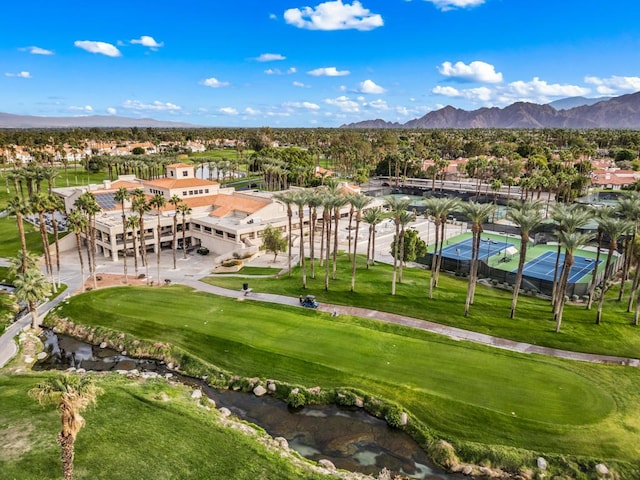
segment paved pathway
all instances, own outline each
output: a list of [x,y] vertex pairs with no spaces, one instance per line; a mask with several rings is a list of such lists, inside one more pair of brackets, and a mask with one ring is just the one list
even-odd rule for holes
[[[458,340],[464,340],[493,347],[517,352],[539,354],[587,362],[633,366],[640,367],[640,359],[574,352],[523,343],[400,315],[355,307],[325,304],[319,306],[320,311],[368,318],[427,331]],[[246,295],[240,290],[241,278],[238,290],[231,290],[207,284],[199,280],[211,272],[212,266],[207,264],[208,258],[193,254],[186,259],[179,258],[176,270],[162,269],[162,278],[171,279],[173,283],[183,284],[198,290],[229,297],[268,302],[299,307],[299,298],[251,291]],[[64,256],[61,272],[62,281],[68,286],[67,292],[39,307],[39,314],[44,315],[68,296],[80,290],[81,282],[76,252],[67,252]],[[10,326],[0,338],[0,369],[15,355],[17,348],[14,339],[22,329],[30,324],[31,316],[27,315]],[[104,259],[98,266],[97,272],[122,274],[122,265]],[[171,252],[163,254],[162,265],[171,265]],[[256,261],[255,265],[270,264],[266,256]],[[286,266],[286,258],[279,259],[280,266]],[[154,265],[153,255],[149,265]],[[150,267],[150,273],[155,272],[155,268]]]

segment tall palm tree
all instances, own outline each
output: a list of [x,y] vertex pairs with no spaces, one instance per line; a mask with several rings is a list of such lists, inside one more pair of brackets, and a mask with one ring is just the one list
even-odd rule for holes
[[286,207],[288,222],[288,275],[291,276],[292,272],[292,220],[293,212],[291,207],[294,201],[294,192],[290,191],[286,191],[274,195],[275,199],[283,203]]
[[[640,194],[637,192],[628,192],[626,196],[617,200],[616,209],[621,216],[632,224],[632,230],[625,240],[624,245],[624,257],[623,271],[621,277],[618,301],[623,299],[626,281],[629,277],[629,273],[634,256],[635,244],[634,240],[638,231],[638,224],[640,221]],[[630,298],[633,298],[635,292],[631,291]]]
[[314,191],[309,193],[307,200],[307,204],[309,208],[309,214],[310,218],[309,223],[309,233],[310,255],[311,278],[315,279],[315,229],[318,215],[317,208],[322,205],[322,196],[317,192]]
[[51,216],[53,230],[56,261],[56,283],[59,289],[61,285],[60,268],[59,222],[58,224],[57,216],[58,212],[64,212],[64,204],[60,197],[53,194],[49,194],[48,197],[49,212]]
[[399,214],[400,230],[400,235],[399,239],[400,243],[399,252],[400,257],[399,262],[398,283],[402,283],[403,277],[403,269],[405,257],[405,244],[406,228],[408,224],[416,219],[416,216],[414,212],[410,212],[405,210]]
[[[355,195],[350,198],[350,202],[355,211],[355,219],[356,225],[355,229],[354,246],[352,260],[351,283],[351,291],[353,292],[355,288],[356,262],[358,240],[360,224],[362,220],[362,210],[372,201],[371,197],[359,194],[360,195]],[[349,237],[351,236],[351,232],[349,230]]]
[[79,414],[92,404],[96,403],[97,397],[102,391],[94,383],[90,376],[64,375],[47,379],[46,381],[38,384],[29,391],[29,395],[38,401],[41,405],[56,404],[61,416],[61,430],[58,435],[57,440],[61,447],[62,472],[64,480],[72,480],[73,476],[75,445],[75,440],[81,428],[85,425],[85,419]]
[[173,206],[174,210],[173,219],[173,233],[172,249],[173,261],[173,269],[176,270],[177,268],[176,262],[177,240],[177,224],[178,206],[182,203],[182,199],[177,195],[173,194],[169,200],[169,203]]
[[144,217],[146,213],[150,211],[151,208],[147,202],[144,191],[141,189],[137,189],[133,191],[132,209],[138,213],[141,257],[142,263],[146,270],[146,277],[148,277],[148,268],[146,242],[146,232],[144,224]]
[[[31,211],[31,207],[29,202],[24,200],[18,196],[14,196],[8,203],[8,211],[16,216],[16,221],[19,234],[22,256],[23,260],[26,261],[27,254],[28,254],[26,242],[26,238],[24,224],[24,215],[28,215]],[[27,269],[27,265],[23,264],[22,269],[23,273]]]
[[88,219],[79,208],[75,208],[68,215],[67,219],[70,230],[75,234],[76,244],[80,263],[81,279],[82,279],[81,286],[81,291],[84,292],[85,288],[85,276],[84,261],[82,253],[82,233],[87,231],[88,227]]
[[[591,283],[588,292],[587,310],[590,310],[593,302],[595,289],[597,285],[596,278],[597,280],[598,271],[602,249],[602,245],[604,232],[600,224],[598,222],[597,237],[596,236],[597,250],[596,257],[591,274]],[[601,218],[610,217],[615,214],[615,209],[612,207],[604,207],[600,208],[595,208],[592,210],[594,218],[597,220]]]
[[49,213],[49,200],[47,195],[41,192],[35,192],[31,198],[31,204],[34,211],[38,214],[39,228],[43,250],[47,275],[48,275],[51,281],[53,281],[53,272],[47,228],[46,226],[45,213]]
[[435,228],[435,241],[431,264],[431,269],[429,291],[429,298],[433,299],[433,289],[437,286],[442,256],[442,250],[444,243],[446,221],[449,214],[457,208],[459,201],[455,199],[431,197],[425,201],[426,210],[425,214],[431,217]]
[[391,294],[395,295],[396,290],[397,272],[397,266],[399,246],[399,239],[401,220],[401,214],[406,211],[409,205],[409,200],[402,200],[396,197],[392,197],[386,201],[390,211],[390,215],[394,222],[395,228],[395,237],[396,241],[394,245],[393,257],[394,257],[392,280],[392,287]]
[[475,287],[477,279],[478,263],[481,235],[483,231],[482,224],[492,215],[495,208],[492,204],[482,204],[474,202],[469,202],[461,205],[461,210],[466,217],[472,222],[472,254],[469,277],[469,281],[467,293],[467,297],[465,303],[465,317],[469,315],[470,307],[473,303],[475,292]]
[[333,262],[332,269],[332,279],[336,280],[337,272],[337,255],[338,251],[339,229],[339,221],[341,217],[341,211],[342,207],[348,203],[348,198],[343,195],[335,195],[334,199],[332,207],[333,207],[334,226],[333,238],[334,246],[333,244],[332,261]]
[[520,230],[520,247],[518,267],[515,281],[511,307],[510,318],[514,319],[520,289],[522,282],[524,266],[526,261],[526,254],[531,231],[540,225],[544,219],[542,208],[542,203],[538,201],[512,201],[507,210],[507,216]]
[[157,244],[156,248],[157,272],[157,283],[160,287],[160,265],[161,243],[161,210],[166,204],[166,199],[162,194],[158,193],[153,196],[149,203],[150,207],[155,208],[157,216]]
[[25,302],[32,317],[32,327],[35,331],[39,331],[39,318],[37,308],[39,303],[52,293],[51,284],[47,280],[38,267],[33,268],[28,268],[26,271],[17,273],[13,281],[15,288],[14,294],[17,300],[21,302]]
[[120,187],[117,191],[115,195],[115,201],[120,203],[121,208],[121,212],[123,243],[123,266],[124,280],[125,284],[128,284],[127,257],[127,219],[125,211],[125,204],[130,198],[130,194],[128,190],[124,187]]
[[89,262],[89,268],[93,281],[93,289],[97,288],[96,267],[96,233],[95,220],[97,213],[101,211],[101,209],[97,202],[95,195],[91,192],[86,192],[79,196],[74,204],[84,212],[88,219],[88,229],[86,233],[87,243],[87,250]]
[[604,270],[604,275],[602,283],[602,287],[599,299],[595,323],[599,325],[601,321],[602,313],[606,291],[608,286],[608,282],[612,275],[612,269],[611,262],[614,254],[617,250],[618,237],[626,234],[631,231],[633,227],[631,223],[625,220],[612,217],[598,219],[598,223],[604,233],[609,239],[608,252]]
[[177,208],[181,215],[182,225],[182,236],[183,244],[182,242],[183,254],[183,258],[185,259],[187,258],[186,231],[186,215],[191,214],[192,210],[186,203],[181,203]]
[[367,269],[369,269],[370,263],[375,264],[375,250],[376,226],[386,218],[386,215],[382,208],[378,206],[369,209],[364,212],[362,216],[362,220],[369,225],[366,264]]
[[565,256],[563,264],[562,272],[558,286],[558,299],[554,306],[554,315],[556,322],[556,333],[560,331],[565,301],[569,275],[574,262],[575,251],[582,247],[593,239],[593,235],[589,233],[582,233],[575,231],[558,231],[558,240],[565,250]]
[[302,285],[303,289],[306,289],[307,279],[304,246],[304,208],[308,201],[309,193],[305,190],[297,190],[292,196],[292,202],[297,206],[299,223],[299,233],[300,237],[299,242],[299,259],[302,275]]
[[135,213],[128,216],[126,225],[127,229],[132,229],[132,237],[134,264],[134,271],[136,278],[138,275],[138,251],[137,240],[138,236],[137,231],[139,227],[139,216]]

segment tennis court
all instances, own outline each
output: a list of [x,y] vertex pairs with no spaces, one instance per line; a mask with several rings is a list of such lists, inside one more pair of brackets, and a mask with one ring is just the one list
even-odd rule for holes
[[[442,253],[443,257],[455,260],[471,260],[472,256],[472,237],[443,248]],[[484,260],[490,257],[501,253],[509,247],[513,246],[512,243],[499,241],[487,238],[481,238],[480,247],[478,254],[478,259]]]
[[[546,252],[532,260],[527,262],[524,267],[523,275],[544,280],[553,281],[556,262],[557,252]],[[568,283],[575,283],[585,276],[591,273],[595,265],[595,260],[593,259],[580,256],[574,256],[574,264],[571,269]],[[560,270],[563,264],[565,255],[561,253],[559,261]],[[518,272],[515,269],[513,273]],[[601,264],[602,260],[598,262]]]

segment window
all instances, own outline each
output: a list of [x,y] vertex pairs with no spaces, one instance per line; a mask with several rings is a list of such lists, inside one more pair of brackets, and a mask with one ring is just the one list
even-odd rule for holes
[[182,196],[187,196],[187,191],[182,191]]
[[216,236],[223,237],[223,231],[221,230],[216,229],[215,232]]
[[188,171],[186,170],[182,172],[182,176],[185,177],[189,176],[188,175]]
[[174,177],[174,171],[170,170],[169,173],[171,177]]
[[205,233],[211,234],[212,232],[212,231],[211,227],[204,226],[204,228],[203,229]]

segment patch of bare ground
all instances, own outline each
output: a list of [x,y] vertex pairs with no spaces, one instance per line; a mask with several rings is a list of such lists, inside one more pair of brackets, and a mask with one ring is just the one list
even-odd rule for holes
[[29,452],[32,448],[32,444],[30,437],[34,430],[34,426],[27,422],[19,422],[21,423],[12,424],[4,428],[0,429],[0,461],[14,461],[20,459],[25,454]]
[[[129,275],[126,283],[124,275],[107,273],[102,273],[97,275],[96,276],[96,284],[98,289],[116,286],[132,285],[133,286],[144,286],[148,284],[146,278],[138,278],[133,275]],[[94,288],[93,278],[89,277],[85,282],[85,290],[89,290]],[[156,285],[155,281],[153,285]]]

